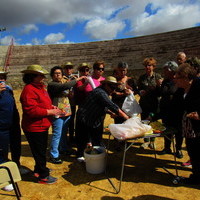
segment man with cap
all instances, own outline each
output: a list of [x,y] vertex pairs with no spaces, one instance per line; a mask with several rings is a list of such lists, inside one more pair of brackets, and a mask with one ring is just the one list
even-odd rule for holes
[[129,118],[117,105],[113,103],[109,97],[113,92],[116,88],[118,83],[117,82],[116,78],[112,76],[108,76],[105,80],[101,81],[102,85],[96,88],[92,91],[90,93],[83,104],[80,106],[77,112],[76,125],[76,131],[77,147],[78,151],[77,154],[79,162],[84,160],[83,155],[83,153],[87,143],[91,143],[94,146],[100,146],[103,130],[103,123],[107,112],[110,111],[114,114],[123,117],[125,120]]
[[160,155],[167,154],[172,154],[171,148],[170,147],[171,145],[172,135],[175,134],[176,144],[176,150],[175,155],[178,159],[183,157],[183,155],[181,151],[183,139],[182,134],[182,128],[181,124],[183,112],[183,93],[184,93],[183,89],[179,88],[178,89],[175,85],[174,77],[176,72],[178,68],[178,65],[173,61],[168,61],[168,62],[164,64],[163,68],[164,72],[164,79],[161,86],[161,90],[160,109],[160,116],[163,122],[167,128],[167,131],[169,131],[169,138],[164,138],[164,149],[160,152],[159,153]]
[[[19,120],[19,114],[16,105],[12,90],[10,86],[6,85],[7,76],[8,72],[4,71],[3,68],[0,68],[0,164],[8,161],[8,157],[9,147],[10,144],[11,156],[13,161],[16,162],[19,167],[20,167],[21,143],[21,132]],[[9,191],[13,190],[13,188],[12,184],[8,185],[8,186],[4,187],[4,190]]]

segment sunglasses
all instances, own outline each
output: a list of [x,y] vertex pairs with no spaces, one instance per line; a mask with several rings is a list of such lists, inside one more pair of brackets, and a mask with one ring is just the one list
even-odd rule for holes
[[98,67],[98,68],[95,69],[99,71],[104,71],[104,68],[102,68]]

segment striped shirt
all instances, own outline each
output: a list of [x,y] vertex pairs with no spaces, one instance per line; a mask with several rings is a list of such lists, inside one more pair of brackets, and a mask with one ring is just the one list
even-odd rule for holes
[[107,110],[110,110],[115,113],[118,114],[119,110],[119,107],[115,104],[113,103],[104,89],[100,87],[98,87],[92,91],[88,96],[86,99],[85,103],[82,105],[80,107],[77,112],[77,120],[79,120],[86,124],[88,127],[95,128],[101,126],[104,120]]

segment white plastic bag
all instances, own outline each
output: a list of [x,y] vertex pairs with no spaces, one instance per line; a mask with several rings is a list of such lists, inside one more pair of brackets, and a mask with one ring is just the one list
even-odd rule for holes
[[124,140],[128,139],[141,137],[144,136],[145,133],[151,130],[151,126],[147,125],[142,123],[140,118],[138,117],[133,117],[127,120],[122,124],[111,124],[109,125],[109,129],[112,135],[116,138],[120,140]]
[[128,95],[125,99],[122,106],[122,110],[129,116],[131,117],[135,115],[133,114],[138,114],[142,112],[142,110],[140,106],[136,100],[132,91],[131,94]]
[[90,85],[91,85],[92,89],[95,89],[96,87],[96,85],[95,85],[93,80],[91,76],[88,76],[87,78]]

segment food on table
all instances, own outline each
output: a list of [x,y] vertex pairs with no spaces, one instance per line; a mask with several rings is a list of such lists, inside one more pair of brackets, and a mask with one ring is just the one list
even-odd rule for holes
[[150,125],[152,128],[155,134],[156,133],[160,133],[165,130],[166,130],[166,129],[161,122],[157,121],[153,122],[151,122]]

